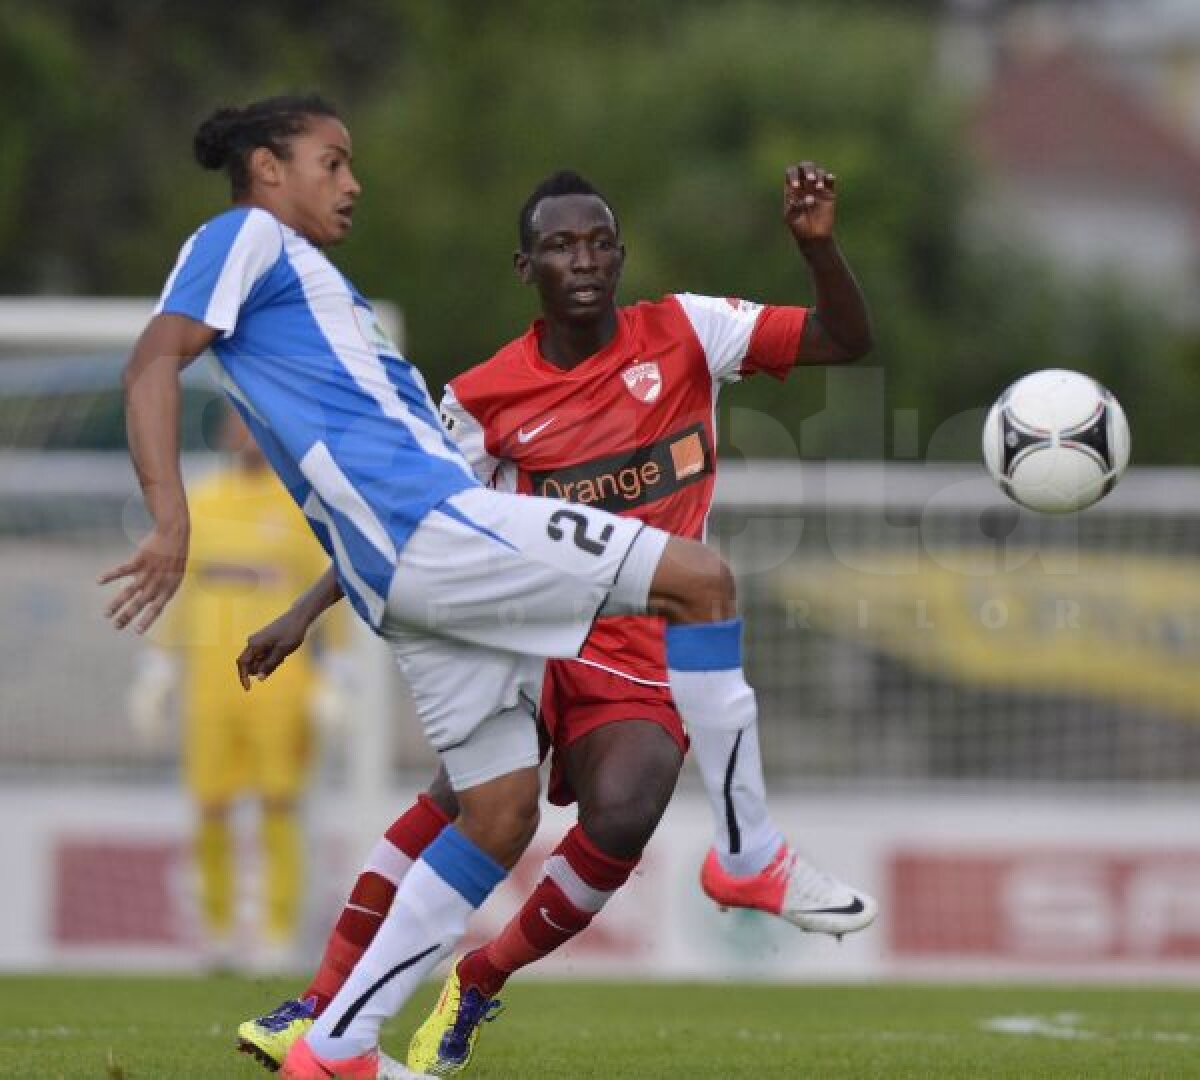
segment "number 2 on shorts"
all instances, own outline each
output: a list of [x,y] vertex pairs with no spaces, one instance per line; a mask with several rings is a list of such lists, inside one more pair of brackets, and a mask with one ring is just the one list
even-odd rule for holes
[[581,513],[566,509],[555,510],[547,522],[547,532],[551,539],[559,541],[564,538],[565,533],[561,523],[571,522],[574,526],[571,538],[578,548],[592,555],[602,555],[614,531],[614,526],[610,524],[605,525],[597,538],[588,537],[587,532],[589,522],[586,516]]

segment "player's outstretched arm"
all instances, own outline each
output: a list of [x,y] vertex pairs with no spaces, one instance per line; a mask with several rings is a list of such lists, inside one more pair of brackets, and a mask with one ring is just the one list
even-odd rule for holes
[[211,343],[217,331],[185,316],[161,314],[150,320],[135,346],[123,374],[123,382],[129,451],[154,526],[130,559],[100,576],[100,584],[123,580],[125,584],[107,607],[106,614],[119,629],[133,623],[137,633],[145,633],[180,586],[187,559],[190,530],[190,522],[179,462],[180,371]]
[[853,361],[865,355],[872,347],[872,335],[864,296],[834,237],[837,195],[835,176],[813,162],[803,162],[786,169],[784,191],[784,219],[809,267],[816,294],[816,304],[805,323],[797,358],[801,363],[837,363]]
[[244,689],[249,691],[253,679],[264,680],[278,668],[288,656],[301,647],[311,626],[323,612],[342,598],[344,594],[336,575],[336,569],[331,565],[322,577],[293,603],[288,611],[249,637],[246,646],[236,660],[239,679]]

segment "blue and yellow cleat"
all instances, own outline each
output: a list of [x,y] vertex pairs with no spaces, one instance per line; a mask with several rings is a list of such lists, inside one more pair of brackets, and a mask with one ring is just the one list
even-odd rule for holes
[[312,1028],[315,1017],[315,999],[310,997],[302,1000],[291,999],[283,1002],[269,1013],[256,1019],[243,1022],[237,1029],[238,1049],[250,1055],[270,1071],[277,1071],[283,1063],[291,1047]]
[[474,987],[468,987],[464,995],[461,989],[456,962],[448,976],[434,1010],[414,1034],[409,1047],[407,1066],[416,1072],[438,1077],[455,1075],[465,1070],[470,1061],[481,1024],[492,1021],[504,1007],[499,999],[486,997]]

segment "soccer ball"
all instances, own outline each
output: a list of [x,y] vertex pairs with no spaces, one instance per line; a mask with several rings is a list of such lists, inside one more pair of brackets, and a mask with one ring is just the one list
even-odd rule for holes
[[1112,490],[1129,462],[1131,441],[1129,428],[1122,407],[1108,390],[1087,375],[1063,369],[1046,369],[1026,375],[1006,389],[989,411],[983,430],[984,461],[995,482],[1015,501],[1031,509],[1048,513],[1068,513],[1088,507]]

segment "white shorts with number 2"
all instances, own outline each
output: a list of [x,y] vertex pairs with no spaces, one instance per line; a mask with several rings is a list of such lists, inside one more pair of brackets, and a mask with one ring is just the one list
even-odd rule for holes
[[651,580],[669,536],[660,530],[601,510],[557,500],[474,488],[451,497],[428,514],[400,553],[382,628],[409,683],[426,736],[439,752],[456,789],[472,786],[539,760],[534,716],[539,699],[544,658],[577,656],[597,616],[645,613]]

